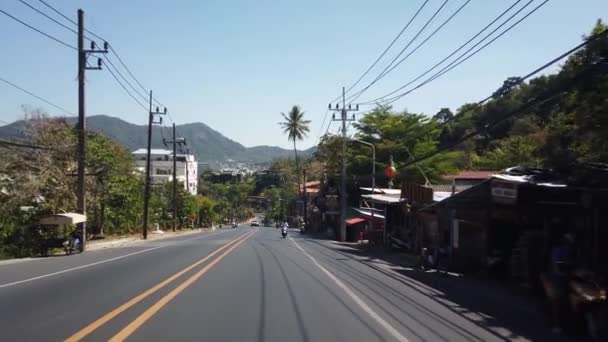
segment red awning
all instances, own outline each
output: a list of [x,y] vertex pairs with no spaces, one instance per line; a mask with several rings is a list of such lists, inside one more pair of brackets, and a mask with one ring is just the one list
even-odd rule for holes
[[367,220],[363,218],[362,218],[357,217],[353,218],[345,220],[346,225],[354,225],[366,222]]

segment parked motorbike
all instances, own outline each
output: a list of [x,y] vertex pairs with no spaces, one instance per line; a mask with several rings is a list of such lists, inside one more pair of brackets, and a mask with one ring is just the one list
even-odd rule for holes
[[68,239],[63,242],[62,245],[66,255],[70,255],[74,253],[75,251],[82,252],[82,241],[80,236],[77,232],[73,232]]
[[418,265],[420,269],[424,271],[434,269],[440,273],[447,273],[447,252],[442,248],[425,248],[427,247],[421,249],[421,253],[419,259]]
[[577,318],[582,319],[586,328],[587,332],[594,342],[604,342],[608,341],[608,288],[605,283],[601,283],[597,276],[592,272],[585,270],[575,270],[572,273],[569,283],[569,298],[570,308]]

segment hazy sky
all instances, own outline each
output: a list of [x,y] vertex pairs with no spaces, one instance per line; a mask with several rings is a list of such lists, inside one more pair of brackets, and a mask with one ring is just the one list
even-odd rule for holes
[[[300,144],[304,148],[316,143],[328,102],[340,94],[341,86],[351,85],[380,54],[424,0],[319,0],[297,1],[228,0],[154,1],[150,0],[104,1],[46,0],[74,20],[78,7],[85,10],[85,27],[108,40],[144,86],[153,89],[156,97],[168,107],[176,123],[203,122],[244,145],[277,145],[289,148],[290,144],[277,125],[282,111],[287,112],[294,103],[302,106],[312,123],[310,137]],[[608,15],[608,0],[552,0],[520,25],[482,52],[443,77],[394,103],[398,109],[434,114],[441,107],[455,108],[464,103],[478,100],[493,92],[509,76],[523,75],[579,43],[582,35],[588,33],[597,19]],[[0,13],[0,77],[13,82],[73,112],[77,111],[77,57],[74,51],[34,32]],[[516,0],[472,0],[448,25],[400,66],[372,87],[358,100],[365,101],[390,92],[432,66],[473,35]],[[147,113],[126,94],[105,70],[87,72],[87,114],[111,114],[140,125],[147,121]],[[1,9],[75,46],[77,36],[39,15],[17,0],[1,0]],[[59,114],[55,109],[0,82],[0,121],[12,121],[22,117],[21,104],[40,107],[53,114]],[[426,8],[389,53],[360,85],[365,87],[407,43],[444,0],[430,0]],[[421,36],[420,41],[460,6],[466,0],[451,0]],[[23,0],[61,20],[38,0]],[[541,0],[535,0],[528,8],[541,4]],[[332,123],[331,131],[337,130],[338,124]]]

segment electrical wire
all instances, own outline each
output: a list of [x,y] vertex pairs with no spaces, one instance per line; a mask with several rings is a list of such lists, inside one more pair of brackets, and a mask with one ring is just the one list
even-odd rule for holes
[[[477,129],[470,133],[465,135],[457,141],[448,145],[441,147],[436,150],[421,157],[398,167],[397,169],[402,169],[421,162],[430,158],[442,152],[450,149],[475,136],[494,127],[504,121],[520,114],[528,112],[532,108],[547,102],[561,95],[564,91],[568,89],[568,85],[562,85],[556,89],[551,89],[551,91],[545,91],[542,96],[538,96],[530,100],[516,109],[501,117],[494,122],[485,124],[482,129]],[[592,74],[598,70],[593,69],[598,65],[594,65],[583,72],[580,72],[571,79],[569,83],[573,83],[587,73]],[[602,65],[606,68],[608,65]]]
[[320,127],[319,132],[317,136],[317,145],[322,135],[323,129],[325,125],[326,120],[329,112],[329,109],[326,109],[323,119],[322,124]]
[[387,75],[387,70],[392,67],[399,58],[418,38],[447,4],[449,0],[445,0],[441,5],[433,14],[422,27],[415,35],[406,45],[399,53],[384,69],[373,81],[361,90],[350,96],[346,100],[352,103],[352,99],[359,96],[367,91],[370,87],[376,83],[385,76]]
[[115,80],[131,98],[141,107],[145,110],[148,111],[149,109],[140,102],[122,83],[112,71],[111,68],[107,68],[104,70],[108,70],[108,71],[112,76]]
[[[395,69],[400,65],[423,46],[442,29],[457,15],[469,4],[471,0],[467,0],[455,11],[439,26],[420,43],[411,51],[385,72],[379,76],[379,80],[391,72]],[[355,97],[350,99],[348,103],[351,103],[361,96],[364,92],[359,92]]]
[[427,79],[413,88],[405,92],[388,99],[386,98],[409,86],[421,78],[425,76],[454,55],[461,50],[482,33],[512,9],[520,1],[518,1],[502,13],[474,36],[441,61],[411,81],[392,92],[370,101],[358,104],[362,105],[373,104],[381,102],[383,104],[390,104],[442,76],[478,53],[494,42],[508,32],[514,28],[547,3],[550,0],[546,0],[517,21],[487,43],[464,59],[461,59],[490,37],[504,26],[531,4],[535,0],[530,0],[513,14],[475,44],[468,49],[447,65]]
[[139,92],[122,74],[119,70],[113,63],[109,57],[104,54],[102,57],[118,74],[127,84],[133,91],[136,94],[142,98],[144,102],[148,101],[148,99]]
[[[446,66],[441,70],[426,81],[422,85],[429,83],[440,77],[462,64],[493,43],[520,23],[549,1],[550,0],[546,0],[523,17],[502,32],[487,43],[469,55],[459,61],[464,55],[461,56]],[[388,104],[392,103],[403,97],[408,94],[402,94],[390,100],[388,100]]]
[[[517,78],[518,82],[510,85],[512,87],[521,84],[527,80],[543,71],[551,66],[584,47],[592,42],[597,40],[605,36],[608,36],[608,29],[607,29],[590,37],[580,44],[572,48],[527,74],[522,77]],[[495,93],[471,105],[469,109],[466,111],[453,116],[441,124],[444,127],[451,122],[456,120],[468,113],[479,108],[491,99],[495,97]],[[412,139],[417,139],[430,133],[430,132],[436,128],[432,128],[419,133]]]
[[51,35],[46,33],[23,21],[17,18],[1,9],[0,8],[0,13],[1,13],[16,21],[29,28],[48,38],[57,42],[67,47],[77,51],[78,49],[75,47]]
[[[127,72],[133,79],[137,84],[143,91],[145,94],[149,93],[149,90],[145,87],[142,84],[134,75],[133,73],[120,56],[116,51],[111,44],[108,44],[109,50],[118,60],[120,64],[124,67]],[[43,0],[38,0],[43,4],[52,10],[56,13],[75,25],[78,25],[77,22],[67,16]],[[85,28],[85,32],[98,39],[102,41],[107,42],[104,38]],[[153,97],[153,101],[159,106],[166,107],[161,103],[157,99]]]
[[49,105],[65,113],[70,115],[75,116],[73,113],[53,103],[52,102],[37,95],[3,78],[0,78],[0,82],[1,81],[25,93]]
[[[43,0],[39,0],[39,2],[40,2],[60,16],[72,23],[74,25],[78,26],[78,23],[74,20],[70,18]],[[88,33],[98,39],[105,42],[106,40],[85,28],[84,31]],[[87,39],[90,40],[92,39],[84,37]]]
[[[348,88],[345,92],[346,94],[355,87],[377,64],[386,54],[403,34],[408,28],[430,0],[425,0],[415,13],[392,41],[372,64],[357,80],[357,81]],[[329,103],[334,102],[342,96],[340,95],[334,100]]]
[[370,101],[368,101],[358,104],[373,104],[386,97],[391,95],[415,82],[421,78],[425,76],[447,60],[453,56],[465,47],[471,42],[479,36],[499,20],[518,4],[523,0],[517,0],[517,1],[495,18],[488,24],[467,41],[443,59],[437,63],[432,67],[408,83],[395,91]]
[[56,149],[49,147],[42,146],[16,142],[4,140],[5,139],[0,139],[0,146],[7,146],[25,148],[33,149],[46,150],[53,151],[57,151]]
[[18,0],[18,1],[27,6],[38,13],[42,15],[48,19],[59,25],[72,32],[76,34],[78,34],[79,33],[75,30],[60,22],[38,9],[34,7],[30,4],[23,0]]

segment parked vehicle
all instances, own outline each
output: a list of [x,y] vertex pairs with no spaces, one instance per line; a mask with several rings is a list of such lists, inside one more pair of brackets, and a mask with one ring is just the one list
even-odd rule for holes
[[425,248],[427,247],[421,249],[421,253],[419,259],[418,265],[420,269],[425,271],[435,269],[437,272],[445,274],[448,270],[448,258],[447,251],[442,248]]
[[81,235],[76,231],[75,231],[70,234],[70,237],[62,242],[62,245],[66,255],[70,255],[74,253],[75,251],[82,252],[82,242]]
[[586,270],[577,270],[572,272],[571,278],[569,282],[569,300],[570,308],[577,319],[583,320],[588,334],[594,342],[604,341],[608,341],[608,288],[605,283],[601,283],[594,273]]

